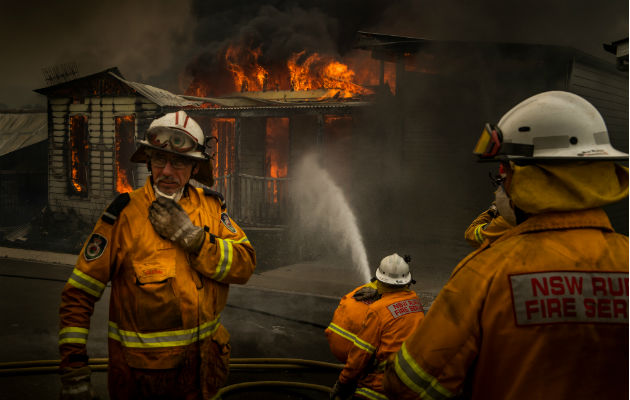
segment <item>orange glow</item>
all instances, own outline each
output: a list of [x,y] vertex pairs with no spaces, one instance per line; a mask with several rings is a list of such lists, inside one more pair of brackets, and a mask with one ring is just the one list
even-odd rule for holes
[[[266,176],[273,178],[283,178],[287,177],[288,168],[289,140],[289,118],[267,118],[265,144],[265,162]],[[267,186],[272,195],[271,199],[273,203],[277,203],[281,195],[279,192],[279,185],[276,180],[268,182]]]
[[211,126],[211,136],[216,137],[218,140],[212,142],[213,146],[212,150],[214,154],[213,161],[213,176],[216,178],[221,178],[233,173],[234,167],[235,149],[234,138],[235,118],[213,118]]
[[[128,115],[126,116],[119,116],[115,118],[116,130],[115,150],[116,157],[115,161],[116,173],[116,192],[121,193],[131,192],[133,189],[128,176],[128,168],[124,165],[120,164],[129,164],[129,161],[125,159],[127,155],[125,151],[121,148],[121,144],[127,143],[128,148],[130,142],[133,147],[133,132],[135,123],[135,119],[133,115]],[[121,127],[125,124],[127,129],[131,129],[131,132],[126,132],[125,128]],[[127,133],[126,137],[123,132]]]
[[82,194],[87,190],[87,186],[85,170],[85,161],[87,157],[89,144],[86,137],[87,123],[87,117],[80,115],[74,115],[69,120],[69,128],[70,133],[69,138],[70,160],[70,182],[76,193]]
[[[235,92],[250,92],[276,90],[290,90],[299,91],[319,89],[336,90],[324,98],[339,98],[344,99],[372,94],[372,90],[366,86],[378,86],[381,65],[379,61],[371,58],[368,52],[354,52],[342,59],[331,55],[302,51],[294,53],[286,60],[276,62],[270,65],[265,65],[261,47],[252,49],[245,46],[229,45],[221,58],[223,65],[205,79],[198,75],[186,90],[186,94],[198,97],[219,96]],[[385,63],[384,80],[394,91],[394,67],[389,63]]]
[[229,46],[226,52],[225,57],[227,68],[233,75],[235,89],[242,92],[251,91],[262,91],[269,76],[268,71],[257,62],[262,53],[260,47],[256,49],[252,50],[241,47]]

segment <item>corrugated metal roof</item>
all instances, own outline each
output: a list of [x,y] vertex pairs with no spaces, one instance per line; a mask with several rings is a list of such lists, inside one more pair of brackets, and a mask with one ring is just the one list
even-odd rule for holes
[[7,154],[28,146],[47,140],[48,135],[47,128],[47,113],[12,113],[10,114],[0,114],[0,156]]
[[151,101],[161,106],[179,107],[192,106],[198,106],[202,104],[202,102],[185,99],[184,97],[174,94],[166,90],[145,84],[128,81],[109,71],[109,74],[127,85],[137,91],[137,92]]

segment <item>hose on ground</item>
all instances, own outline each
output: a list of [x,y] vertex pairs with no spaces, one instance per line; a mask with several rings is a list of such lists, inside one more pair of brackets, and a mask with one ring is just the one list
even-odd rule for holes
[[[285,369],[314,370],[319,369],[333,369],[339,371],[343,369],[343,364],[339,364],[313,360],[290,358],[232,358],[230,361],[230,370]],[[15,375],[58,373],[59,369],[60,360],[35,360],[33,361],[28,361],[8,362],[0,363],[0,376]],[[88,360],[88,364],[93,371],[106,371],[108,366],[108,358],[93,358]]]

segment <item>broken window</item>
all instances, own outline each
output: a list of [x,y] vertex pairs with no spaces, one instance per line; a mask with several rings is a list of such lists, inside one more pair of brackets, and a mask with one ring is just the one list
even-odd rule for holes
[[279,178],[286,178],[288,170],[289,146],[289,118],[267,118],[265,142],[265,177],[270,178],[276,178],[268,180],[267,185],[267,189],[268,197],[272,203],[278,203],[278,200],[283,198],[286,192],[286,185],[283,179],[276,179]]
[[234,172],[235,156],[235,119],[231,118],[216,118],[212,120],[212,136],[216,137],[217,141],[211,141],[212,145],[212,152],[214,153],[213,166],[213,175],[216,181],[225,179]]
[[87,116],[83,115],[75,115],[70,117],[69,122],[69,183],[69,188],[70,194],[75,194],[83,196],[88,196],[89,149]]
[[116,178],[116,185],[115,189],[119,193],[131,192],[135,186],[134,165],[130,159],[135,150],[135,115],[127,115],[125,116],[115,116],[115,156]]

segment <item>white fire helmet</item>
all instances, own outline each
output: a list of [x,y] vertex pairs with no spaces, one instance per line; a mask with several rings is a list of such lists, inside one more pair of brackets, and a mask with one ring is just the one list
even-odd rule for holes
[[210,157],[205,151],[206,147],[206,139],[201,128],[197,122],[191,118],[183,111],[177,111],[153,120],[146,132],[143,140],[138,140],[138,148],[131,158],[132,162],[147,162],[147,154],[144,150],[151,149],[163,151],[200,161],[199,166],[199,172],[193,178],[206,185],[212,186],[213,182]]
[[376,278],[381,282],[392,285],[404,285],[409,284],[412,280],[409,265],[402,257],[395,253],[394,254],[384,257],[381,261],[379,266],[376,271]]
[[605,122],[596,108],[584,98],[572,93],[561,91],[548,91],[533,96],[521,102],[505,114],[495,127],[487,123],[473,153],[487,160],[537,161],[552,160],[628,160],[628,154],[618,151],[611,146]]

